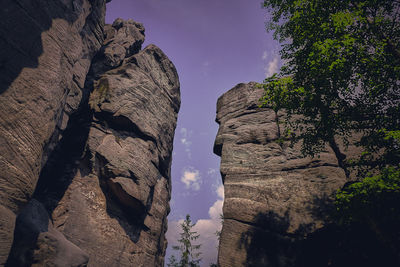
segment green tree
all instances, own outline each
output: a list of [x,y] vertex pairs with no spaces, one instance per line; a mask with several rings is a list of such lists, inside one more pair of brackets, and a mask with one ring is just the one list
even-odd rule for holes
[[180,234],[180,238],[178,241],[179,245],[173,246],[173,250],[180,252],[180,258],[179,263],[173,254],[169,259],[169,263],[167,265],[170,267],[198,267],[201,260],[200,255],[202,254],[198,251],[202,245],[198,244],[191,244],[201,236],[191,229],[196,225],[191,221],[190,215],[187,213],[185,220],[180,224],[182,232]]
[[[261,86],[266,90],[261,105],[272,108],[277,113],[281,109],[285,109],[285,122],[287,129],[292,131],[292,140],[301,142],[303,155],[317,156],[327,144],[333,149],[340,165],[349,176],[349,167],[355,167],[358,171],[358,181],[349,183],[337,193],[336,200],[337,213],[335,218],[340,225],[355,224],[367,224],[383,243],[390,243],[387,247],[393,247],[393,242],[397,242],[392,251],[400,250],[400,242],[395,240],[400,234],[398,226],[400,221],[398,204],[400,200],[400,78],[400,1],[386,0],[264,0],[264,7],[271,12],[271,19],[267,25],[268,29],[274,31],[274,37],[282,43],[281,56],[284,62],[279,74],[267,78]],[[355,136],[361,136],[356,145],[360,146],[363,152],[350,162],[341,151],[339,143],[347,144]]]
[[[369,176],[358,182],[350,183],[342,189],[336,194],[336,211],[334,217],[339,225],[347,227],[354,225],[366,225],[368,229],[373,232],[378,241],[390,250],[393,255],[398,255],[400,246],[399,241],[400,233],[399,229],[400,217],[400,172],[399,168],[389,167],[382,170],[379,175]],[[398,257],[397,262],[400,263],[399,255]]]
[[[365,153],[361,159],[364,166],[371,164],[370,168],[382,168],[388,165],[396,165],[400,161],[399,142],[387,134],[400,135],[400,19],[400,1],[386,0],[269,0],[264,2],[264,6],[270,10],[272,17],[267,29],[274,31],[275,37],[283,43],[281,53],[284,63],[280,73],[266,79],[263,85],[266,91],[263,104],[276,110],[283,108],[287,111],[286,121],[292,130],[297,130],[297,140],[301,140],[303,154],[314,156],[324,148],[325,144],[329,144],[335,152],[341,166],[346,170],[346,161],[337,144],[338,137],[346,143],[350,135],[355,132],[363,133],[359,143],[365,149]],[[292,116],[296,114],[303,116]]]
[[394,217],[396,217],[396,221],[400,223],[400,206],[398,205],[400,202],[400,170],[390,167],[383,170],[380,174],[364,178],[363,181],[352,183],[336,194],[336,203],[337,209],[340,213],[339,220],[341,220],[341,224],[350,224],[354,222],[359,222],[364,221],[373,224],[377,221],[388,222]]
[[180,266],[179,263],[176,258],[175,255],[171,255],[169,259],[169,262],[167,264],[168,267],[178,267]]

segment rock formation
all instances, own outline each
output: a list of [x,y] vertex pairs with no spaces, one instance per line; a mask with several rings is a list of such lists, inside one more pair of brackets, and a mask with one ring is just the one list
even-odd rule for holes
[[0,42],[3,49],[0,53],[1,74],[0,105],[3,111],[0,115],[0,234],[0,265],[17,266],[141,266],[162,266],[166,247],[165,235],[170,195],[170,170],[173,138],[180,104],[179,81],[175,67],[162,51],[152,44],[141,50],[144,39],[144,28],[140,23],[118,19],[111,25],[104,25],[105,0],[59,1],[7,1],[0,12],[4,17],[0,25]]
[[65,129],[69,117],[78,107],[82,97],[82,91],[92,58],[102,44],[105,7],[105,0],[54,1],[4,0],[0,12],[2,18],[0,26],[0,106],[2,111],[0,115],[0,189],[0,265],[4,264],[11,246],[15,217],[30,199],[34,191],[41,170]]
[[[331,206],[333,194],[346,183],[346,176],[344,170],[338,166],[338,162],[334,152],[329,147],[317,158],[306,158],[301,155],[299,144],[292,148],[279,135],[274,110],[267,108],[258,108],[259,100],[264,90],[256,87],[254,83],[238,85],[220,97],[217,106],[217,121],[220,125],[215,142],[214,152],[221,157],[221,173],[225,188],[224,219],[220,242],[218,259],[220,267],[244,266],[328,266],[326,261],[336,244],[333,240],[334,232],[325,231],[327,224],[327,214]],[[325,238],[333,242],[320,242]]]

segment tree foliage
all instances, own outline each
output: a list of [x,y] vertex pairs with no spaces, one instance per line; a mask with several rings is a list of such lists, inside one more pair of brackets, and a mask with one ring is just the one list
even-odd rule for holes
[[[279,73],[267,78],[261,86],[266,90],[261,105],[271,107],[276,113],[280,109],[286,109],[286,127],[293,131],[294,141],[301,140],[303,154],[314,156],[321,152],[328,143],[337,156],[339,164],[347,173],[347,166],[358,166],[359,181],[347,184],[336,196],[337,220],[342,225],[353,223],[367,223],[372,230],[383,239],[389,240],[391,231],[400,242],[398,225],[400,221],[398,205],[400,201],[400,81],[400,1],[384,0],[264,0],[264,7],[270,10],[271,19],[266,26],[282,44],[281,54],[283,65]],[[340,150],[338,142],[348,144],[351,136],[361,136],[356,144],[362,148],[362,152],[356,160],[348,161]]]
[[341,224],[349,224],[355,222],[371,222],[372,219],[375,222],[379,221],[383,223],[390,221],[395,217],[397,222],[400,222],[400,170],[391,167],[383,169],[381,173],[377,175],[364,178],[362,181],[351,183],[346,186],[336,194],[336,206],[340,216]]
[[336,210],[334,217],[339,225],[346,227],[359,226],[365,225],[374,235],[379,243],[388,249],[393,255],[397,255],[397,264],[400,263],[399,253],[400,245],[400,233],[399,229],[400,215],[400,170],[393,167],[389,167],[382,170],[380,174],[373,176],[369,176],[358,182],[349,183],[342,189],[337,192],[336,197]]
[[196,225],[191,221],[190,215],[187,213],[185,220],[180,224],[182,232],[180,234],[180,238],[178,241],[179,245],[171,247],[176,251],[180,252],[180,260],[178,261],[174,255],[171,256],[167,265],[169,267],[198,267],[201,260],[200,257],[201,253],[197,251],[200,249],[201,245],[199,244],[193,244],[193,242],[199,238],[199,234],[191,229]]
[[[337,150],[335,138],[340,137],[346,143],[352,132],[362,132],[363,137],[359,142],[371,156],[368,163],[381,167],[398,164],[400,158],[398,141],[384,133],[399,134],[400,122],[400,5],[400,1],[378,0],[285,0],[269,0],[264,2],[264,6],[270,10],[272,17],[267,29],[273,30],[275,37],[283,43],[281,53],[284,63],[280,73],[266,79],[263,85],[266,90],[263,104],[277,108],[285,108],[288,113],[287,118],[291,128],[300,130],[298,139],[302,141],[302,153],[313,156],[319,153],[327,142]],[[302,114],[301,118],[293,118],[293,114]],[[335,151],[339,158],[343,157],[339,151]]]

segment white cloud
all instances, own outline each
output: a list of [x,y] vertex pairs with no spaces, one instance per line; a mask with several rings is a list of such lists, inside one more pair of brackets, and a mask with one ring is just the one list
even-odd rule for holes
[[223,189],[222,180],[220,174],[218,170],[213,168],[209,168],[207,172],[208,178],[209,180],[213,180],[212,187],[215,192],[219,197],[223,199]]
[[280,59],[279,53],[275,49],[271,51],[271,53],[265,50],[262,55],[261,58],[265,65],[264,64],[264,69],[266,77],[272,76],[273,74],[278,72],[279,71]]
[[212,176],[213,175],[216,173],[216,169],[212,168],[209,168],[207,172],[207,174]]
[[200,189],[200,185],[202,182],[199,170],[196,170],[192,168],[190,168],[188,169],[183,171],[182,178],[181,176],[181,181],[185,184],[187,189],[189,189],[189,188],[195,191],[197,191]]
[[266,60],[268,56],[268,52],[266,51],[264,51],[262,56],[262,60]]
[[268,64],[268,65],[264,68],[266,77],[272,76],[272,75],[278,71],[279,58],[278,56],[274,56],[274,57]]
[[222,185],[220,185],[217,189],[216,191],[218,196],[222,199],[224,199],[224,186]]
[[[222,226],[220,216],[222,213],[223,202],[224,194],[224,190],[221,184],[216,191],[218,198],[210,208],[208,212],[210,218],[204,219],[199,219],[196,223],[192,230],[197,232],[201,236],[193,244],[202,244],[200,250],[202,254],[201,256],[202,260],[200,264],[202,266],[208,266],[212,263],[217,263],[218,245],[218,239],[215,233],[218,231],[220,231]],[[181,231],[180,225],[184,220],[180,220],[178,221],[173,221],[169,223],[168,230],[166,236],[169,243],[168,246],[172,246],[176,245],[179,238],[179,234]]]
[[191,136],[191,132],[189,131],[185,128],[181,128],[180,132],[182,136],[181,141],[181,143],[185,145],[186,146],[190,146],[191,144],[191,142],[187,139]]
[[192,131],[189,131],[185,128],[181,128],[180,132],[181,134],[181,138],[180,140],[183,145],[184,145],[186,153],[187,153],[189,160],[191,157],[191,148],[192,142],[188,139],[191,137],[192,133]]

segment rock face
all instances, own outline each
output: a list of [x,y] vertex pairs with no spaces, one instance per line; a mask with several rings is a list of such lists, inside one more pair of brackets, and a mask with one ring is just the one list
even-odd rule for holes
[[[0,206],[0,265],[19,266],[162,266],[167,243],[165,237],[170,196],[170,170],[173,139],[180,103],[179,80],[175,67],[162,51],[152,44],[141,50],[144,39],[144,28],[140,23],[118,19],[111,25],[103,25],[105,1],[38,1],[30,5],[27,1],[10,1],[0,13],[7,17],[19,16],[27,26],[38,28],[25,30],[26,38],[38,38],[37,42],[42,44],[43,52],[22,42],[22,32],[9,33],[7,21],[0,22],[1,43],[6,40],[8,52],[0,51],[1,63],[10,61],[9,54],[14,53],[29,58],[15,65],[5,65],[8,72],[1,72],[2,90],[0,94],[0,105],[3,110],[0,119],[0,196],[3,206]],[[38,18],[46,19],[46,24]]]
[[9,266],[28,266],[32,265],[37,266],[85,266],[89,259],[87,254],[78,247],[66,239],[53,225],[44,206],[39,202],[33,199],[23,209],[19,214],[17,218],[12,253],[9,257],[7,264]]
[[[112,26],[106,26],[105,45],[93,63],[87,84],[94,87],[86,107],[81,109],[77,119],[82,120],[68,126],[71,139],[61,140],[59,147],[54,154],[54,158],[44,167],[35,196],[51,211],[54,224],[67,238],[89,254],[89,266],[162,266],[167,243],[164,237],[166,231],[170,194],[170,169],[173,139],[180,102],[178,75],[173,65],[158,47],[150,45],[140,51],[140,46],[144,39],[142,25],[134,22],[117,20]],[[119,45],[125,40],[130,40],[129,44]],[[107,49],[110,47],[119,47],[122,49]],[[64,161],[65,154],[71,155]]]
[[329,147],[317,158],[302,158],[298,144],[291,149],[286,141],[281,143],[273,110],[266,108],[258,108],[259,99],[264,91],[256,87],[254,83],[238,85],[220,97],[217,106],[217,121],[220,126],[215,142],[214,152],[221,157],[221,174],[225,185],[224,219],[219,248],[219,266],[330,266],[325,260],[330,258],[329,254],[335,244],[326,241],[335,234],[331,231],[326,231],[327,223],[327,213],[331,206],[332,195],[347,182],[345,172],[339,166],[334,152]]
[[0,105],[1,109],[0,118],[0,253],[0,265],[5,264],[12,242],[15,217],[32,196],[41,170],[62,134],[72,113],[77,110],[82,98],[82,94],[87,72],[90,68],[91,60],[102,44],[105,7],[105,0],[83,0],[79,1],[65,0],[48,1],[44,0],[4,0],[1,4],[0,15],[2,19],[0,23]]

